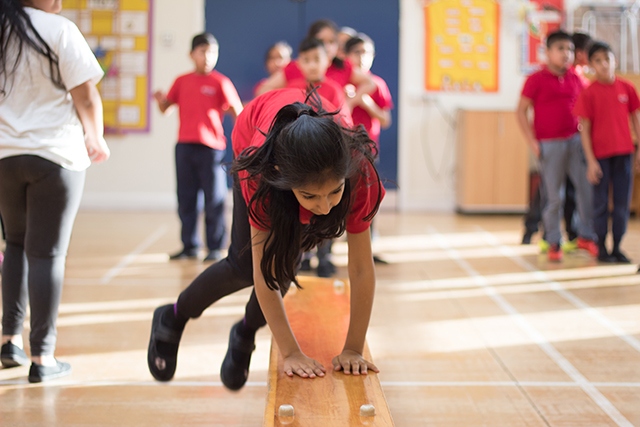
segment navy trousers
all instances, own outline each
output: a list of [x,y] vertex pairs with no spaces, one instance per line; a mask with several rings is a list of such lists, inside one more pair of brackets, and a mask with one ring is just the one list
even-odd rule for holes
[[200,144],[190,143],[178,143],[175,150],[177,181],[178,213],[182,225],[181,238],[185,251],[200,247],[197,223],[200,210],[198,204],[200,192],[204,195],[204,208],[206,245],[209,250],[218,250],[225,247],[226,224],[224,214],[225,202],[227,191],[227,177],[222,165],[225,153],[223,150],[216,150]]
[[[603,175],[599,183],[593,187],[594,227],[600,244],[604,245],[608,230],[609,216],[612,224],[611,230],[615,249],[617,249],[626,230],[628,218],[631,193],[632,163],[632,155],[623,155],[602,159],[598,159]],[[613,211],[609,213],[609,189],[611,185],[613,193]]]

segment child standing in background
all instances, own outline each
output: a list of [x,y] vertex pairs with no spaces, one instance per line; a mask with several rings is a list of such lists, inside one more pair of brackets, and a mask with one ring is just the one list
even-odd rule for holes
[[[595,42],[589,50],[589,60],[591,67],[595,70],[596,80],[581,94],[575,107],[575,113],[580,117],[582,142],[587,163],[587,179],[593,186],[594,227],[598,238],[598,260],[602,262],[611,262],[630,263],[620,248],[620,243],[625,233],[629,214],[631,191],[634,147],[629,126],[630,121],[636,134],[640,136],[640,123],[638,119],[638,111],[640,104],[636,91],[632,84],[615,76],[615,57],[611,49],[605,42]],[[608,230],[609,210],[609,189],[611,184],[613,194],[613,210],[611,214],[612,224],[613,246],[611,253],[607,251],[605,244]],[[640,150],[635,157],[635,166],[640,171]]]
[[[577,224],[578,218],[575,212],[576,211],[575,188],[571,180],[567,177],[565,184],[565,199],[563,209],[567,241],[563,243],[562,248],[564,252],[574,252],[577,248]],[[542,219],[542,210],[544,205],[545,199],[543,192],[542,183],[538,183],[534,190],[533,196],[530,202],[529,208],[525,217],[525,232],[522,239],[522,244],[530,244],[532,235],[538,231],[540,223]],[[592,39],[588,34],[576,32],[570,36],[574,45],[574,57],[573,70],[580,79],[584,88],[590,84],[589,80],[585,75],[585,69],[588,65],[588,52]],[[549,246],[544,235],[539,244],[542,252],[547,252]]]
[[361,33],[351,39],[345,44],[346,57],[351,63],[353,67],[359,69],[364,73],[370,76],[376,87],[374,91],[369,94],[365,94],[361,97],[361,101],[353,108],[352,116],[355,125],[362,124],[367,131],[371,139],[375,141],[379,149],[379,141],[381,129],[387,129],[391,124],[391,110],[393,107],[393,103],[390,92],[386,83],[382,78],[370,72],[375,55],[375,46],[372,40],[366,35]]
[[229,113],[235,118],[242,110],[242,104],[236,89],[232,82],[224,75],[214,70],[218,59],[219,47],[217,40],[210,33],[203,33],[195,36],[192,41],[191,58],[195,66],[195,70],[176,79],[167,95],[160,91],[153,93],[160,110],[163,114],[174,104],[179,107],[180,123],[178,141],[175,152],[176,162],[178,213],[182,224],[181,237],[183,247],[181,251],[170,256],[171,260],[197,257],[200,243],[197,233],[198,207],[198,195],[201,190],[204,194],[205,210],[206,243],[209,250],[204,261],[214,261],[220,259],[226,233],[224,210],[227,187],[226,174],[221,165],[225,154],[226,142],[222,125],[223,114]]
[[[288,43],[284,41],[279,41],[268,48],[265,55],[264,65],[269,77],[280,71],[282,71],[287,64],[291,61],[292,49]],[[256,95],[257,91],[261,84],[267,80],[268,77],[259,81],[254,87],[254,95]]]
[[[352,115],[354,125],[362,124],[372,140],[376,142],[378,153],[376,160],[379,160],[380,146],[380,137],[381,129],[387,129],[391,124],[391,111],[393,104],[390,91],[384,79],[370,72],[375,56],[375,46],[373,40],[363,33],[360,33],[346,42],[345,47],[346,57],[354,67],[359,69],[372,78],[376,88],[371,94],[363,94],[360,103],[353,108]],[[387,264],[385,260],[374,254],[374,262],[378,264]],[[372,235],[374,239],[377,234],[372,220]],[[347,90],[348,96],[355,93],[355,90]]]
[[[593,229],[592,194],[589,183],[585,179],[586,169],[577,120],[572,111],[576,101],[583,87],[579,78],[572,69],[574,54],[574,48],[570,34],[558,30],[547,37],[547,64],[543,69],[529,76],[525,83],[517,110],[517,118],[522,131],[535,156],[539,158],[541,177],[547,199],[543,212],[543,222],[547,240],[549,244],[548,257],[550,261],[560,262],[563,256],[560,246],[562,238],[560,227],[566,177],[570,177],[576,188],[576,196],[579,215],[578,248],[585,249],[595,258],[598,254],[598,250]],[[533,108],[534,114],[533,127],[529,122],[527,113],[529,108]]]
[[326,73],[330,63],[324,44],[320,40],[313,38],[305,38],[299,46],[297,62],[303,77],[288,82],[287,87],[299,88],[305,92],[310,86],[316,88],[319,95],[340,109],[344,115],[350,116],[350,112],[348,108],[345,104],[345,96],[344,89],[337,83],[330,79],[326,78]]

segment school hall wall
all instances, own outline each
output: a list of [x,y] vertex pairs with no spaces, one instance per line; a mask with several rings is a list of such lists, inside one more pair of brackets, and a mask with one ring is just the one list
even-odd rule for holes
[[[174,153],[178,127],[178,117],[177,110],[165,117],[159,112],[156,103],[150,105],[150,132],[120,136],[105,135],[111,151],[111,158],[105,163],[91,166],[87,172],[84,195],[81,207],[85,209],[142,210],[163,210],[176,208]],[[189,54],[191,40],[194,34],[204,31],[204,0],[181,0],[178,8],[175,0],[153,0],[152,5],[152,30],[151,91],[160,89],[166,92],[176,77],[193,69]]]
[[[398,108],[398,191],[389,191],[384,208],[397,208],[402,211],[440,211],[453,212],[455,208],[455,145],[456,137],[455,120],[458,109],[491,110],[514,110],[524,77],[519,68],[520,33],[522,29],[518,18],[519,0],[501,0],[500,57],[499,65],[500,88],[498,93],[481,95],[430,93],[424,92],[424,33],[423,2],[415,0],[400,0],[400,48]],[[174,151],[178,120],[176,113],[163,117],[152,104],[149,133],[106,137],[113,155],[107,163],[92,166],[88,171],[82,207],[89,209],[176,209]],[[152,89],[168,90],[176,75],[190,71],[192,66],[188,54],[191,37],[205,28],[205,0],[183,0],[177,9],[173,0],[154,0],[153,5],[152,63],[151,72]]]
[[399,135],[397,208],[402,211],[434,211],[451,212],[455,211],[456,166],[456,123],[458,110],[515,110],[524,78],[520,68],[521,36],[524,27],[520,17],[521,2],[517,0],[501,0],[499,60],[499,92],[492,94],[462,94],[435,92],[426,92],[424,88],[425,36],[423,2],[415,0],[400,0],[400,59],[399,82]]

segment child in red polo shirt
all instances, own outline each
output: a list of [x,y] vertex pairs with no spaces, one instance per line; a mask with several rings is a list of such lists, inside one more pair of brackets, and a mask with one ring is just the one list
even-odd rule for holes
[[[599,253],[597,258],[603,262],[615,262],[626,263],[630,262],[620,249],[620,244],[627,226],[632,178],[632,158],[635,150],[629,127],[629,119],[637,136],[640,135],[640,123],[638,117],[640,101],[632,84],[615,76],[615,58],[610,46],[602,42],[595,42],[589,50],[589,61],[596,74],[596,80],[580,95],[574,111],[580,117],[582,141],[587,162],[587,179],[593,186],[594,227],[598,238]],[[608,210],[610,184],[613,191],[612,233],[613,237],[613,249],[610,254],[607,250],[605,244],[608,228],[609,211]],[[640,150],[635,157],[635,165],[640,171]]]
[[204,261],[212,261],[220,259],[226,233],[224,213],[224,204],[227,192],[227,183],[226,174],[222,167],[226,146],[226,140],[222,126],[223,114],[229,113],[235,118],[242,110],[242,105],[235,86],[227,77],[213,69],[217,63],[219,47],[217,40],[210,34],[204,33],[195,36],[192,41],[191,57],[195,66],[195,70],[176,79],[167,95],[160,91],[153,93],[162,114],[174,104],[178,106],[180,123],[178,141],[176,148],[176,162],[178,213],[182,224],[181,237],[183,248],[180,252],[170,256],[171,260],[197,257],[199,242],[197,232],[198,206],[198,192],[203,191],[205,202],[205,223],[208,252]]
[[302,77],[287,82],[287,87],[300,88],[304,93],[311,86],[316,87],[319,95],[342,110],[340,111],[350,116],[350,112],[345,103],[345,96],[343,88],[336,82],[326,76],[327,71],[330,65],[330,61],[326,51],[325,45],[319,40],[314,38],[308,37],[303,40],[299,46],[297,62],[302,75]]
[[[375,55],[375,46],[373,40],[364,33],[358,33],[346,42],[344,47],[346,54],[346,59],[350,61],[353,66],[370,76],[376,86],[375,90],[369,94],[362,95],[360,103],[353,107],[352,116],[354,125],[362,124],[372,140],[376,142],[379,156],[380,150],[380,134],[382,129],[388,128],[391,124],[391,111],[393,103],[390,91],[384,79],[370,72]],[[381,264],[386,264],[385,260],[374,254],[374,262]],[[376,236],[375,228],[372,221],[372,235]],[[355,90],[347,90],[348,95],[355,94]]]
[[377,143],[379,149],[379,141],[381,129],[387,129],[391,124],[391,110],[393,107],[393,103],[389,89],[384,79],[370,72],[371,67],[375,56],[375,46],[372,39],[360,32],[358,35],[350,39],[345,45],[346,56],[353,66],[371,77],[376,86],[375,90],[369,94],[363,95],[360,103],[353,108],[352,114],[354,125],[362,124],[367,131],[371,139]]
[[[373,163],[374,144],[362,129],[352,129],[349,117],[331,114],[336,108],[313,92],[310,99],[301,90],[289,88],[269,92],[251,101],[236,122],[232,136],[234,159],[232,170],[235,180],[233,191],[234,200],[231,244],[226,258],[208,267],[181,292],[175,304],[160,306],[154,312],[148,350],[148,368],[158,381],[169,381],[174,377],[181,336],[188,321],[199,318],[206,309],[220,299],[243,288],[252,287],[253,291],[246,306],[244,318],[236,323],[230,331],[229,346],[220,370],[221,381],[228,389],[237,390],[246,384],[257,330],[268,323],[284,360],[282,369],[287,375],[314,378],[325,374],[327,368],[303,353],[290,329],[281,299],[293,282],[297,286],[296,269],[300,253],[327,238],[338,237],[346,232],[352,307],[347,336],[340,354],[333,359],[331,368],[351,376],[380,371],[362,356],[365,335],[369,324],[375,288],[375,272],[368,229],[385,193]],[[203,374],[207,374],[208,364],[204,364]]]
[[[568,176],[575,185],[579,217],[577,246],[582,249],[586,249],[595,257],[599,253],[593,229],[592,192],[589,184],[585,178],[586,168],[577,120],[572,111],[575,103],[583,87],[579,78],[572,69],[574,56],[571,36],[563,31],[556,31],[547,37],[547,65],[542,69],[528,77],[524,85],[517,110],[518,122],[533,152],[540,160],[540,174],[547,200],[542,214],[546,238],[549,244],[548,257],[550,261],[561,261],[563,256],[560,247],[562,236],[560,228],[566,178]],[[529,122],[527,113],[530,107],[534,110],[533,127]]]

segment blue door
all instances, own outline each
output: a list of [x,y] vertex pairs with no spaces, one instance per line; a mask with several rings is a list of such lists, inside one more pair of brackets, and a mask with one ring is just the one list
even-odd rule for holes
[[[231,78],[244,102],[250,100],[256,83],[267,75],[263,65],[265,52],[270,45],[280,40],[286,41],[293,47],[295,58],[297,46],[304,36],[310,23],[318,19],[329,18],[341,26],[349,26],[370,36],[376,44],[376,58],[371,71],[387,81],[396,106],[398,102],[399,22],[399,0],[205,0],[206,29],[216,37],[220,44],[220,56],[216,69]],[[393,109],[393,125],[382,132],[379,170],[382,177],[386,179],[385,188],[394,188],[397,177],[397,110]],[[231,122],[225,121],[225,129],[229,132]]]

